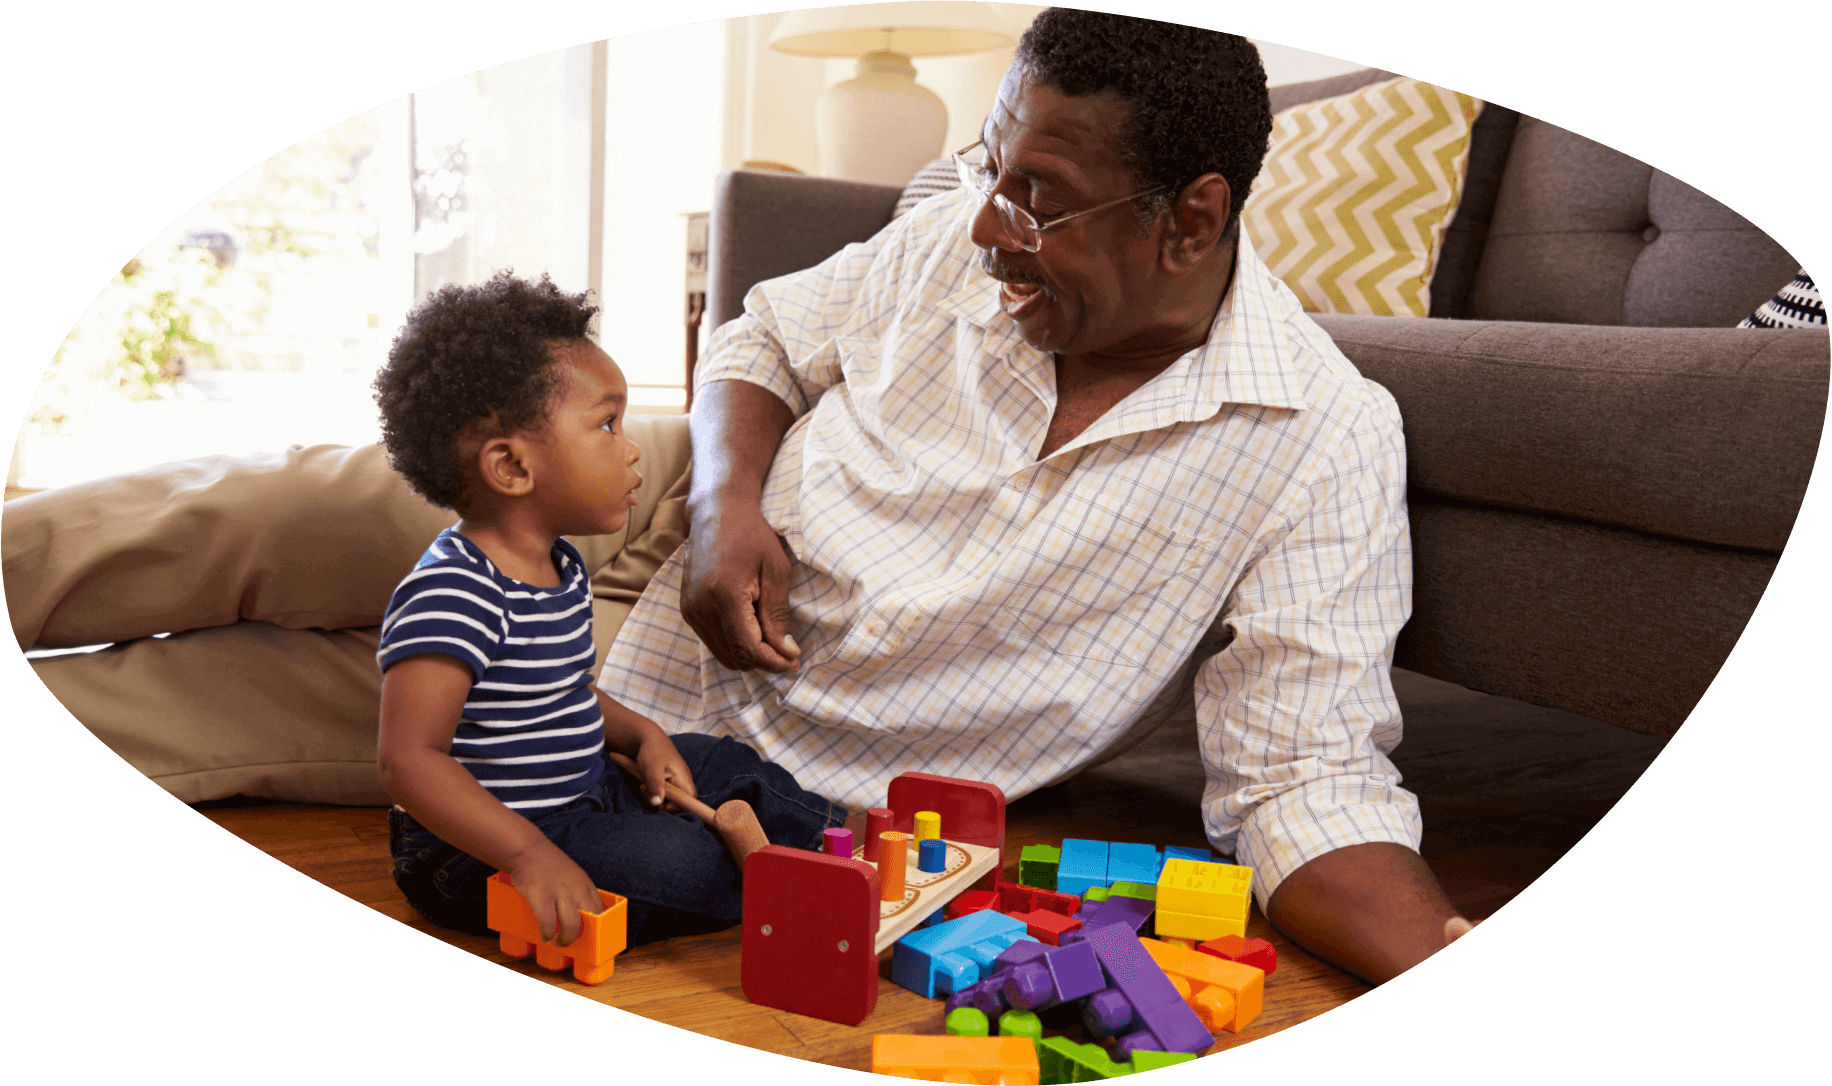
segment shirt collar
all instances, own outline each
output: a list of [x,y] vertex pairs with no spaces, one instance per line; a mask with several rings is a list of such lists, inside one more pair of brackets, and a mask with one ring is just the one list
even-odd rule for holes
[[[1286,324],[1299,309],[1294,299],[1275,281],[1240,230],[1234,277],[1204,344],[1179,358],[1089,431],[1122,432],[1208,418],[1229,404],[1301,409],[1307,407]],[[982,350],[991,357],[1003,357],[1023,347],[1015,323],[1003,315],[999,300],[999,283],[979,273],[973,260],[968,285],[941,300],[942,313],[966,320],[983,331]]]

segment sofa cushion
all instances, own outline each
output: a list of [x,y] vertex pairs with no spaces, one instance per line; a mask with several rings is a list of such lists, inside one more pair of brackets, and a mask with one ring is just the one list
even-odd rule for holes
[[1785,250],[1742,217],[1697,190],[1637,160],[1543,121],[1522,117],[1516,129],[1466,314],[1473,319],[1675,327],[1729,327],[1748,314],[1800,265]]
[[1429,312],[1428,287],[1442,239],[1460,194],[1469,152],[1470,126],[1482,104],[1468,96],[1397,76],[1365,85],[1347,94],[1296,105],[1275,115],[1269,151],[1242,212],[1243,229],[1272,273],[1283,280],[1308,311],[1423,316]]

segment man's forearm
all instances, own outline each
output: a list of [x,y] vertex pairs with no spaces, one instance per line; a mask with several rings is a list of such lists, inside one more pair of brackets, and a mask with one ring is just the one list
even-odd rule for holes
[[773,393],[763,387],[742,381],[716,381],[697,391],[690,421],[693,467],[688,507],[690,515],[711,513],[728,498],[757,501],[781,440],[794,420],[794,413]]
[[1266,912],[1272,925],[1315,955],[1370,982],[1382,984],[1446,945],[1445,922],[1459,915],[1444,894],[1435,876],[1416,852],[1399,844],[1376,842],[1343,847],[1313,859],[1290,874],[1272,895]]

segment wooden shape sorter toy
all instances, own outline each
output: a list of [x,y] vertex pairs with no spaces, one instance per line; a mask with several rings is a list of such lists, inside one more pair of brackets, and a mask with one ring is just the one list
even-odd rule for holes
[[[942,871],[921,871],[916,840],[905,837],[901,892],[888,883],[896,878],[895,865],[867,862],[864,842],[848,858],[770,845],[754,853],[745,861],[740,982],[746,997],[757,1004],[849,1025],[859,1024],[876,1006],[879,978],[877,956],[981,877],[997,874],[1004,824],[1004,801],[997,788],[980,783],[911,772],[891,782],[890,803],[908,803],[907,809],[889,808],[902,833],[909,834],[917,812],[936,812],[946,850]],[[976,841],[959,839],[952,830],[957,824]]]

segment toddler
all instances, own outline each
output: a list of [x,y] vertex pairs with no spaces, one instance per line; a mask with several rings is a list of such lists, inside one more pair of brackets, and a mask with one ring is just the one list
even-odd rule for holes
[[394,878],[414,908],[441,925],[485,935],[485,879],[505,870],[536,912],[544,937],[570,944],[581,929],[580,912],[602,908],[594,886],[627,897],[629,944],[726,928],[741,919],[741,861],[767,842],[808,849],[847,814],[735,740],[690,734],[671,738],[653,721],[626,708],[593,685],[592,599],[581,555],[563,536],[617,532],[636,503],[638,450],[622,431],[627,385],[614,361],[586,337],[596,308],[542,280],[533,284],[503,271],[482,286],[445,286],[412,311],[375,383],[384,446],[394,467],[425,499],[459,513],[393,593],[384,621],[377,659],[384,672],[379,739],[380,780],[396,804],[389,819]]

